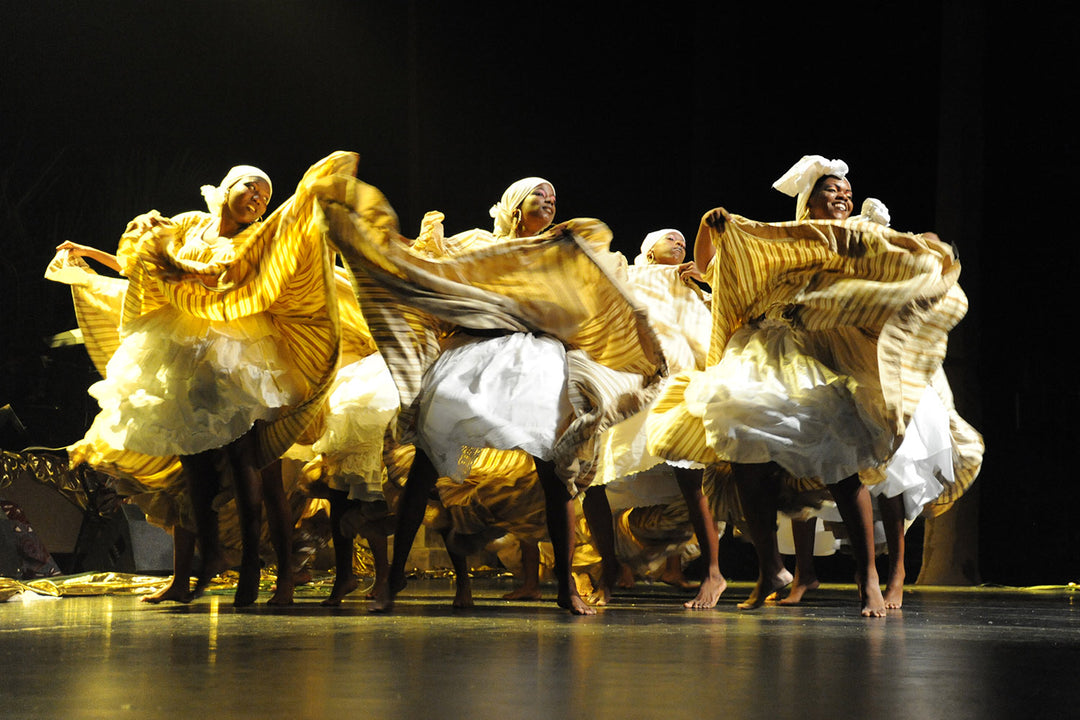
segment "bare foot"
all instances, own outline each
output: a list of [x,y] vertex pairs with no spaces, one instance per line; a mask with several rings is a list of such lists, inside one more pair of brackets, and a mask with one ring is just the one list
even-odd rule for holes
[[682,563],[679,556],[673,555],[666,559],[664,569],[659,579],[664,583],[682,590],[700,589],[700,585],[694,584],[687,580],[683,572]]
[[806,593],[820,588],[820,581],[815,577],[809,582],[802,582],[796,574],[796,578],[793,582],[789,594],[785,597],[778,600],[778,604],[784,606],[789,606],[799,604]]
[[377,584],[375,590],[375,597],[368,606],[368,612],[375,613],[389,613],[393,611],[394,601],[397,594],[406,587],[407,582],[403,576],[397,582],[391,582],[381,585]]
[[455,596],[451,606],[456,609],[466,609],[474,607],[474,603],[471,592],[471,583],[462,583],[458,582],[456,588]]
[[621,563],[617,564],[613,563],[602,563],[600,581],[588,598],[588,604],[598,606],[605,606],[612,601],[613,595],[613,588],[617,586],[622,574]]
[[666,574],[660,577],[660,579],[663,583],[681,590],[688,590],[698,589],[702,586],[700,584],[696,584],[686,579],[685,576],[670,577]]
[[275,586],[272,596],[267,601],[267,605],[282,606],[293,605],[295,585],[290,577],[288,581],[284,583],[279,579]]
[[894,569],[891,574],[885,590],[884,599],[885,605],[887,609],[902,609],[905,573],[901,566],[899,569]]
[[192,599],[200,597],[213,580],[216,577],[227,569],[224,559],[220,555],[215,558],[211,558],[205,561],[192,591]]
[[350,573],[346,575],[339,574],[335,577],[335,581],[330,594],[327,598],[321,601],[320,605],[326,607],[336,607],[341,605],[345,597],[357,589],[360,583],[355,576]]
[[170,601],[184,603],[190,603],[194,598],[194,594],[190,588],[190,579],[185,579],[181,582],[174,575],[169,583],[160,590],[154,593],[142,596],[140,602],[151,604],[158,604],[165,601]]
[[569,610],[571,614],[580,616],[595,615],[597,611],[587,603],[575,592],[571,594],[560,591],[557,603],[559,607]]
[[246,567],[242,565],[239,572],[239,578],[237,588],[234,597],[233,605],[236,607],[246,607],[252,605],[257,601],[259,592],[259,582],[261,578],[261,573],[258,566]]
[[886,607],[880,586],[875,578],[872,582],[864,583],[857,581],[861,603],[861,615],[864,617],[886,617]]
[[503,595],[503,599],[508,600],[512,600],[537,601],[542,599],[542,594],[539,586],[526,584]]
[[383,577],[379,577],[378,572],[374,582],[365,595],[365,599],[372,600],[379,596],[379,593],[387,591],[387,580]]
[[769,596],[792,583],[793,577],[789,571],[783,569],[774,575],[766,577],[760,576],[755,587],[748,598],[736,606],[740,609],[754,609],[762,606]]
[[587,604],[600,607],[606,606],[611,601],[611,593],[609,589],[606,585],[602,584],[593,590],[588,597]]
[[684,607],[690,609],[707,609],[715,607],[721,595],[725,590],[727,586],[726,581],[721,574],[715,577],[711,576],[706,578],[699,587],[697,596],[692,600],[684,603]]

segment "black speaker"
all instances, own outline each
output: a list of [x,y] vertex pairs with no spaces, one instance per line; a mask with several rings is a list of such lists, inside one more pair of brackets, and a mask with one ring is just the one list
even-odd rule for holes
[[0,512],[0,577],[21,578],[21,562],[16,544],[17,541],[12,523],[4,512]]
[[104,516],[87,512],[83,519],[72,560],[72,572],[111,572],[153,574],[168,574],[172,568],[172,538],[165,530],[149,524],[140,509],[130,504],[124,504],[119,511]]

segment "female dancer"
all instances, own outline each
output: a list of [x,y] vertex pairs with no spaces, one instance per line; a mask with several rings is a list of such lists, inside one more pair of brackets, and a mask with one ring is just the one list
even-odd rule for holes
[[[645,485],[654,485],[658,479],[665,486],[672,474],[689,510],[690,518],[707,563],[707,574],[695,598],[683,604],[689,609],[713,608],[727,585],[718,565],[719,539],[716,524],[702,490],[702,466],[695,462],[670,460],[661,468],[667,471],[658,478],[656,471],[665,460],[646,451],[648,410],[609,429],[603,436],[597,479],[586,491],[583,506],[594,540],[603,559],[603,577],[600,602],[606,604],[608,591],[619,571],[606,488],[612,483],[629,484],[641,495]],[[702,279],[693,261],[685,262],[686,249],[684,236],[678,230],[667,229],[648,233],[633,264],[627,269],[628,279],[638,299],[648,308],[650,323],[659,336],[671,372],[704,368],[711,323],[706,295],[698,283]]]
[[[167,530],[173,538],[173,573],[168,583],[156,592],[141,597],[141,601],[154,604],[165,601],[190,602],[194,597],[190,585],[197,539],[187,483],[180,462],[174,458],[143,457],[135,453],[109,449],[99,441],[96,446],[85,438],[68,449],[77,457],[92,457],[94,466],[108,474],[117,493],[135,504],[145,513],[148,521]],[[121,270],[117,257],[95,248],[67,241],[57,247],[57,254],[46,271],[45,278],[71,286],[75,312],[87,352],[98,371],[104,376],[108,362],[120,343],[119,329],[124,297],[128,284],[125,279],[98,275],[81,258],[91,258],[117,272]],[[307,510],[307,503],[295,480],[296,473],[289,474],[290,483],[285,483],[280,460],[263,469],[263,483],[282,484],[293,519],[299,519]],[[240,536],[235,503],[231,501],[220,508],[223,553],[238,560],[241,549]],[[276,560],[288,556],[289,547],[275,549]],[[286,574],[293,569],[290,564],[277,570]]]
[[[902,234],[868,221],[826,220],[772,224],[755,223],[718,208],[703,216],[694,255],[713,290],[713,329],[707,370],[674,377],[650,417],[649,450],[663,457],[690,458],[707,463],[730,461],[748,530],[758,556],[759,580],[742,608],[756,607],[792,580],[778,553],[775,529],[784,473],[799,478],[818,478],[828,486],[849,534],[857,565],[857,580],[863,616],[882,617],[886,609],[875,567],[870,495],[858,472],[883,465],[893,453],[925,387],[940,366],[950,330],[963,315],[965,304],[957,282],[959,267],[949,248],[934,237]],[[845,181],[808,191],[799,207],[821,206],[826,212],[850,212],[850,191]]]
[[290,455],[307,450],[303,472],[308,481],[307,489],[310,495],[327,498],[330,506],[330,525],[335,558],[335,581],[329,597],[321,603],[326,607],[338,606],[359,585],[353,571],[354,537],[360,533],[367,541],[373,554],[376,585],[385,584],[387,567],[387,538],[392,520],[384,491],[384,439],[388,426],[396,413],[399,401],[389,370],[376,349],[344,269],[337,268],[335,276],[341,331],[341,359],[322,414],[313,424],[321,432],[313,444],[290,450]]
[[423,236],[410,247],[379,227],[378,216],[350,213],[346,205],[326,209],[330,231],[354,277],[362,308],[398,386],[403,405],[399,426],[407,440],[415,434],[418,450],[401,502],[388,592],[374,601],[372,611],[390,611],[395,594],[404,587],[404,562],[421,520],[422,502],[438,476],[464,477],[483,449],[521,449],[532,455],[544,494],[549,533],[555,547],[559,605],[578,615],[596,612],[580,598],[570,572],[574,527],[573,493],[589,482],[593,469],[593,439],[603,429],[646,404],[664,368],[661,350],[642,313],[608,271],[610,232],[595,220],[575,220],[546,232],[556,212],[554,187],[542,178],[527,178],[511,185],[492,209],[494,232],[477,230],[444,239],[439,214],[427,216]]
[[[939,367],[917,405],[899,449],[884,468],[864,471],[861,475],[876,503],[887,547],[889,566],[883,598],[887,609],[899,609],[902,605],[905,574],[905,525],[938,498],[947,486],[950,505],[972,483],[980,468],[983,449],[981,437],[955,412],[947,379]],[[812,220],[847,219],[853,211],[846,165],[840,161],[825,162],[822,157],[805,157],[774,183],[774,187],[789,196],[806,198],[805,208],[796,210],[797,216]],[[805,593],[819,586],[813,562],[818,517],[793,519],[791,524],[796,562],[795,574],[789,594],[779,602],[784,605],[798,604]],[[860,217],[888,227],[889,223],[888,209],[878,200],[869,197],[863,204]],[[840,196],[840,202],[831,203],[812,201],[831,195]],[[939,504],[931,511],[938,513],[945,511]],[[821,516],[830,520],[827,511]]]
[[[321,195],[344,195],[344,187],[354,182],[356,155],[337,152],[309,169],[292,197],[262,223],[271,191],[269,177],[251,165],[234,167],[218,186],[203,186],[209,213],[189,212],[168,219],[153,211],[130,222],[116,254],[121,272],[128,278],[120,345],[109,361],[105,379],[90,388],[101,407],[82,449],[71,461],[100,462],[103,456],[125,451],[152,458],[179,458],[187,478],[204,563],[196,590],[200,590],[221,567],[215,499],[228,480],[234,487],[241,523],[243,554],[235,605],[249,605],[257,599],[259,575],[258,541],[262,503],[265,499],[282,569],[290,566],[281,549],[287,547],[291,524],[280,483],[263,481],[260,470],[278,458],[317,413],[336,367],[339,337],[331,258],[312,202]],[[291,573],[282,572],[271,603],[290,603],[293,591]]]

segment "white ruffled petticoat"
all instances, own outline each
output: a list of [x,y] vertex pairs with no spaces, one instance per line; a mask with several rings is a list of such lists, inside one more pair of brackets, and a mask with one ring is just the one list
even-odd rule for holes
[[376,353],[339,368],[328,399],[324,432],[312,447],[314,453],[321,455],[330,488],[349,492],[349,499],[365,501],[382,500],[383,444],[386,429],[399,407],[399,395],[388,367],[380,354]]
[[545,460],[551,460],[556,439],[573,412],[567,394],[568,370],[564,345],[554,338],[526,333],[513,333],[493,338],[469,338],[443,352],[424,377],[418,420],[418,443],[427,453],[441,476],[461,480],[468,476],[477,449],[488,448],[503,450],[518,449]]
[[945,485],[954,482],[953,449],[949,413],[943,402],[932,388],[927,386],[906,428],[902,443],[885,468],[884,481],[868,485],[871,495],[891,497],[903,494],[906,519],[913,520],[920,514],[925,506],[940,495]]
[[688,412],[702,418],[709,444],[720,457],[736,463],[776,462],[795,477],[818,478],[829,485],[869,467],[880,465],[887,457],[882,448],[892,448],[892,433],[874,422],[855,399],[856,383],[851,377],[837,374],[807,350],[798,332],[782,324],[746,325],[733,334],[719,363],[695,375],[684,391]]
[[[867,485],[872,497],[895,497],[902,494],[906,521],[908,525],[917,518],[925,506],[937,498],[944,489],[944,484],[954,482],[953,449],[948,410],[934,389],[927,387],[915,411],[907,424],[904,438],[899,448],[883,469],[884,480]],[[816,528],[814,555],[832,555],[842,543],[826,526],[819,523]],[[778,546],[781,553],[787,555],[796,554],[789,523],[781,518],[778,527]],[[834,503],[828,502],[811,514],[828,523],[842,524],[843,520]],[[873,502],[874,541],[879,547],[885,545],[887,539],[877,503]]]
[[167,305],[134,321],[109,362],[105,379],[92,385],[89,391],[102,408],[91,429],[111,446],[154,456],[189,455],[226,445],[246,433],[257,420],[274,420],[280,409],[300,401],[299,383],[290,373],[286,349],[279,347],[270,318],[260,315],[224,322],[195,319]]

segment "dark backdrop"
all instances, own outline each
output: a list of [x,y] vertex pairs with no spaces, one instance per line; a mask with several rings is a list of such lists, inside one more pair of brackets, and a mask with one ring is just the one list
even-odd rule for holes
[[166,214],[202,207],[199,185],[217,182],[234,163],[257,164],[274,177],[278,205],[308,165],[335,149],[362,153],[361,176],[386,191],[411,235],[425,210],[443,210],[448,232],[491,224],[486,210],[509,182],[526,175],[546,176],[558,189],[560,217],[597,216],[613,227],[616,246],[631,257],[645,232],[669,225],[692,234],[702,213],[717,204],[756,219],[790,219],[794,203],[769,186],[795,159],[810,152],[847,160],[856,197],[877,196],[890,206],[894,228],[935,231],[960,246],[971,313],[954,335],[948,367],[961,411],[986,434],[988,453],[978,490],[983,579],[1011,584],[1058,583],[1080,578],[1080,535],[1072,511],[1080,494],[1070,452],[1079,438],[1071,336],[1076,325],[1071,306],[1077,257],[1071,225],[1077,157],[1074,135],[1076,12],[1064,1],[1019,9],[1014,3],[805,4],[795,12],[772,4],[724,3],[575,3],[326,2],[267,0],[65,2],[0,0],[0,202],[0,332],[0,405],[10,402],[27,428],[22,444],[63,445],[79,437],[95,410],[84,389],[95,377],[80,347],[48,349],[43,339],[75,325],[67,290],[40,279],[54,246],[66,238],[112,250],[127,220],[152,207]]

